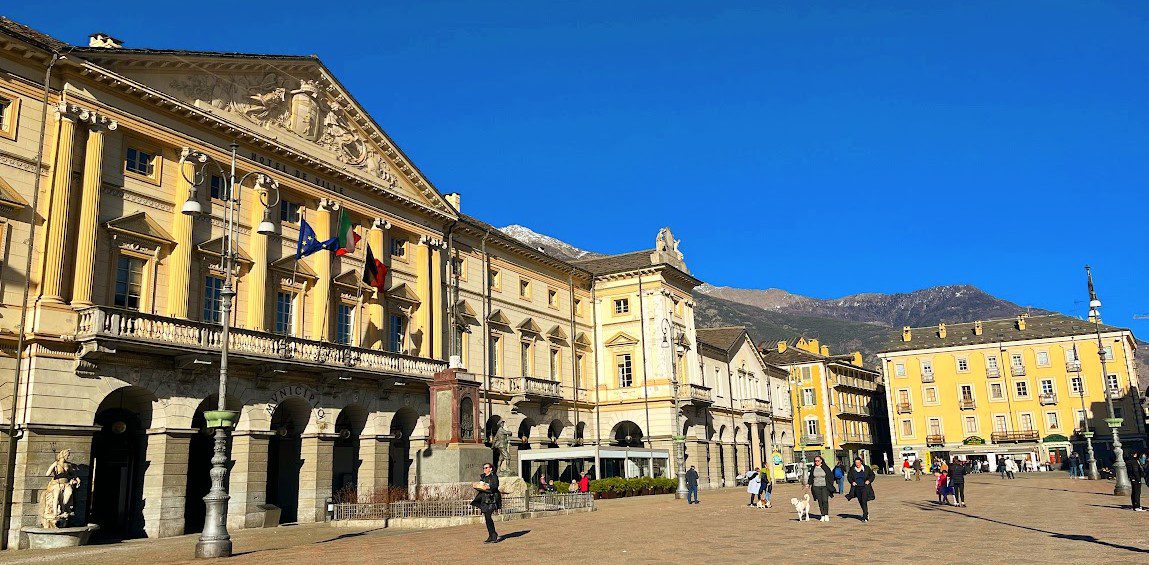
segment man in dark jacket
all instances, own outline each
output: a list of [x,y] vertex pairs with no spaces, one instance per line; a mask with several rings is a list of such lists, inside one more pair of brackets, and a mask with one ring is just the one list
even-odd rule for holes
[[949,480],[954,492],[954,505],[962,507],[966,506],[964,490],[964,483],[965,477],[968,472],[967,464],[959,459],[956,455],[952,460],[952,464],[949,467]]
[[873,471],[870,467],[866,466],[861,458],[855,458],[853,467],[852,465],[847,474],[847,478],[850,484],[850,492],[846,495],[847,501],[856,497],[863,513],[862,518],[862,522],[868,522],[868,503],[875,498],[872,484],[876,477]]
[[685,476],[687,492],[687,498],[688,504],[696,504],[699,502],[698,497],[698,474],[694,465],[690,467]]
[[1142,483],[1145,479],[1146,473],[1140,461],[1140,454],[1134,451],[1126,462],[1126,465],[1128,477],[1131,484],[1131,500],[1133,511],[1143,511],[1140,501]]

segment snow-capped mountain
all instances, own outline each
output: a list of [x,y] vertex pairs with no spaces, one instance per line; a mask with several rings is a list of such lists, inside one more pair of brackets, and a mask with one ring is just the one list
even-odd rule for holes
[[544,253],[561,259],[568,260],[601,256],[602,254],[584,250],[552,237],[538,233],[524,226],[515,224],[498,229],[505,234],[535,249],[539,249]]

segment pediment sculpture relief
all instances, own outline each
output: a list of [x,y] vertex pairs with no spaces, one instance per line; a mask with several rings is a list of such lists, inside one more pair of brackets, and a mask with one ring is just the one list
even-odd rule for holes
[[347,117],[347,110],[326,95],[326,87],[317,80],[302,79],[274,72],[261,75],[189,75],[173,80],[169,86],[190,98],[207,103],[214,108],[237,115],[258,126],[285,130],[332,151],[340,162],[357,168],[381,180],[384,186],[393,189],[398,187],[398,177],[389,164],[376,148],[364,141],[364,136]]

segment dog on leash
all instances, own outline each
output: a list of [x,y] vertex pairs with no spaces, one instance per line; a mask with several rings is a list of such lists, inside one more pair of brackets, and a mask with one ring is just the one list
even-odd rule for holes
[[797,513],[798,513],[798,521],[809,521],[810,499],[810,495],[805,493],[802,499],[795,498],[791,498],[790,502],[794,506]]

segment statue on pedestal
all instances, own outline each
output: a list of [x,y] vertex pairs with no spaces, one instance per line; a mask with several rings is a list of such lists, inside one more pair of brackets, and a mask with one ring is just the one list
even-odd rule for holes
[[499,476],[506,477],[511,475],[510,462],[510,434],[505,427],[505,422],[500,421],[498,428],[494,435],[492,448],[493,446],[497,459],[497,467],[496,471]]
[[66,528],[73,515],[73,490],[81,484],[74,464],[68,460],[70,455],[70,450],[66,449],[58,453],[56,459],[46,472],[46,476],[51,477],[41,496],[42,509],[41,518],[41,526],[47,529]]

